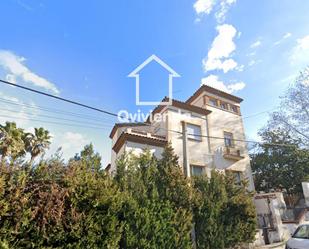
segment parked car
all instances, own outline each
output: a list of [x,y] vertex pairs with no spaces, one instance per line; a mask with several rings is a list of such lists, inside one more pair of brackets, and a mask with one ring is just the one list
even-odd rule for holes
[[309,224],[305,224],[307,225],[300,225],[296,230],[292,236],[291,239],[289,239],[286,245],[286,249],[309,249]]

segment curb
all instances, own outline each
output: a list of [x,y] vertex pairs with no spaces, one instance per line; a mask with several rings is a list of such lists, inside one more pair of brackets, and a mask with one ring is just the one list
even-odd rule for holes
[[259,247],[254,248],[256,249],[274,249],[279,248],[285,245],[286,243],[286,241],[283,241],[285,242],[280,242],[282,243],[274,245],[270,245]]

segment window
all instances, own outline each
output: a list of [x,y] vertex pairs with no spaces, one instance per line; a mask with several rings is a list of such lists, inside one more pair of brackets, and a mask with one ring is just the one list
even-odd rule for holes
[[225,146],[228,147],[232,147],[234,146],[233,135],[233,134],[228,132],[224,132],[224,138]]
[[295,238],[308,239],[309,237],[309,226],[307,225],[302,225],[304,226],[300,226],[296,231],[292,237]]
[[224,102],[221,102],[220,105],[221,108],[227,110],[228,110],[228,104]]
[[191,165],[191,175],[194,176],[199,176],[204,174],[204,167],[200,166]]
[[191,124],[187,124],[187,130],[188,138],[191,139],[195,140],[200,141],[202,140],[201,133],[201,127],[198,125]]
[[235,181],[236,184],[239,185],[241,184],[241,172],[235,171],[237,172],[233,172],[234,177]]
[[209,104],[213,106],[218,106],[218,101],[216,99],[210,98],[209,99]]
[[238,113],[238,109],[237,106],[231,105],[230,104],[231,108],[231,111],[235,113]]

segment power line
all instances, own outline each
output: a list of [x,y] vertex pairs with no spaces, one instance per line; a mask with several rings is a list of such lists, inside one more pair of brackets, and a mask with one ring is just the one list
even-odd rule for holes
[[[59,100],[69,103],[79,106],[96,111],[109,115],[116,117],[119,117],[119,115],[115,113],[94,107],[78,102],[68,99],[57,96],[40,91],[27,87],[14,83],[13,83],[3,80],[0,79],[0,83],[1,82],[8,85],[13,86],[29,91],[45,96]],[[190,135],[204,137],[216,139],[220,139],[224,140],[226,138],[222,137],[219,137],[203,135],[189,134],[187,135]],[[234,141],[239,141],[249,143],[263,144],[263,143],[255,141],[251,141],[243,140],[240,139],[236,140],[234,138]],[[164,128],[160,127],[159,129],[162,129],[167,131],[174,132],[180,134],[182,134],[182,132],[177,131]],[[279,146],[288,146],[285,144],[277,144],[273,143],[272,145]],[[145,122],[145,126],[149,126],[154,127],[154,126],[150,124]],[[130,119],[127,120],[131,121]]]
[[105,128],[101,127],[89,126],[74,124],[69,123],[65,123],[50,121],[36,119],[23,117],[19,117],[6,115],[0,114],[0,117],[11,118],[15,119],[28,120],[36,122],[46,123],[59,125],[63,125],[73,127],[78,127],[94,129],[100,129],[105,130],[106,126]]
[[[101,121],[101,119],[88,115],[80,114],[72,112],[62,110],[53,108],[42,107],[42,106],[28,104],[24,103],[20,103],[10,100],[8,100],[4,98],[0,98],[0,102],[12,105],[20,106],[33,109],[38,110],[46,111],[47,112],[60,114],[67,115],[89,120],[90,119],[96,121]],[[103,116],[102,118],[104,118]]]
[[250,115],[243,117],[243,119],[245,119],[258,116],[262,114],[268,113],[273,110],[277,108],[273,108],[265,111],[260,112]]
[[[60,120],[73,122],[76,123],[84,124],[89,125],[96,125],[109,127],[113,126],[111,124],[101,123],[95,123],[85,122],[83,121],[70,119],[58,117],[48,115],[40,114],[39,115],[40,117],[44,117],[49,118]],[[13,110],[5,108],[1,108],[0,106],[0,110],[3,110],[8,112],[19,113],[35,116],[34,117],[36,116],[31,113],[22,111],[21,112],[17,112]]]
[[[295,145],[284,144],[274,143],[266,143],[250,140],[236,139],[232,139],[232,141],[242,142],[249,143],[253,143],[263,145],[278,146],[291,147],[295,147]],[[227,138],[221,137],[211,136],[195,134],[188,133],[187,135],[202,137],[216,139],[224,140]]]
[[118,115],[114,113],[108,111],[95,107],[90,106],[79,102],[64,98],[50,94],[40,91],[27,87],[14,83],[3,80],[0,79],[0,83],[1,82],[8,85],[23,89],[29,91],[45,96],[63,101],[69,103],[86,108],[92,110],[96,111],[109,115],[113,116],[118,117]]

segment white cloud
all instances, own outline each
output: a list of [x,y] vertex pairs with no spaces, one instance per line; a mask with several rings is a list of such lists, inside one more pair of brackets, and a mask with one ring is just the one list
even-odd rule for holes
[[[225,21],[226,15],[229,9],[232,4],[236,3],[236,0],[197,0],[194,4],[193,6],[197,14],[200,15],[204,14],[208,15],[214,10],[216,10],[215,15],[215,17],[218,23],[221,23]],[[199,17],[196,21],[200,21]]]
[[252,51],[254,52],[247,53],[246,56],[252,56],[256,55],[256,51]]
[[232,83],[227,85],[222,81],[220,81],[217,75],[210,75],[201,79],[201,85],[207,85],[225,92],[230,93],[234,93],[238,91],[243,89],[246,85],[244,82],[240,82]]
[[205,71],[218,70],[223,70],[224,73],[228,73],[227,72],[236,68],[238,64],[237,63],[237,62],[232,59],[229,59],[222,61],[219,59],[215,59],[211,60],[207,59],[208,60],[204,59],[203,62],[202,61]]
[[251,48],[256,48],[260,46],[261,46],[261,42],[262,41],[258,40],[257,41],[251,44],[250,47]]
[[47,90],[49,90],[59,95],[59,91],[55,85],[44,78],[41,77],[31,71],[25,64],[25,58],[15,55],[13,52],[4,50],[0,50],[0,66],[4,68],[8,73],[7,74],[7,78],[9,77],[12,79],[16,80],[17,77],[19,77],[24,81],[32,84],[36,86],[41,87]]
[[6,76],[6,80],[12,83],[16,84],[16,76],[12,74],[7,74]]
[[208,53],[208,57],[203,59],[203,66],[205,71],[218,70],[223,70],[225,73],[229,71],[237,68],[237,62],[233,59],[229,58],[234,50],[237,48],[233,40],[237,32],[237,31],[233,26],[228,24],[227,24],[217,26],[218,35],[214,40]]
[[197,14],[201,14],[204,13],[208,15],[212,10],[214,6],[215,2],[215,0],[197,0],[194,4],[193,6]]
[[285,39],[289,38],[292,34],[288,32],[289,33],[286,33],[283,37],[283,39]]
[[258,64],[262,62],[262,60],[255,60],[253,59],[249,61],[248,66],[252,66]]
[[220,3],[220,7],[219,12],[218,10],[215,14],[215,17],[218,23],[221,23],[225,21],[226,17],[226,15],[230,7],[233,3],[236,3],[236,0],[222,0]]
[[85,145],[90,143],[90,141],[87,137],[80,133],[68,131],[69,132],[61,133],[62,134],[58,133],[53,134],[53,141],[50,150],[48,154],[53,153],[60,147],[63,154],[63,158],[68,159],[72,157],[77,153],[78,153],[82,150]]
[[274,44],[274,46],[276,46],[280,44],[286,39],[290,37],[291,37],[292,34],[288,32],[289,33],[285,33],[280,40],[276,41]]
[[255,60],[251,60],[248,64],[249,66],[253,66],[256,62]]
[[302,38],[298,39],[297,40],[297,44],[292,50],[291,57],[290,55],[291,62],[292,64],[302,66],[308,63],[309,53],[309,35],[306,36]]

